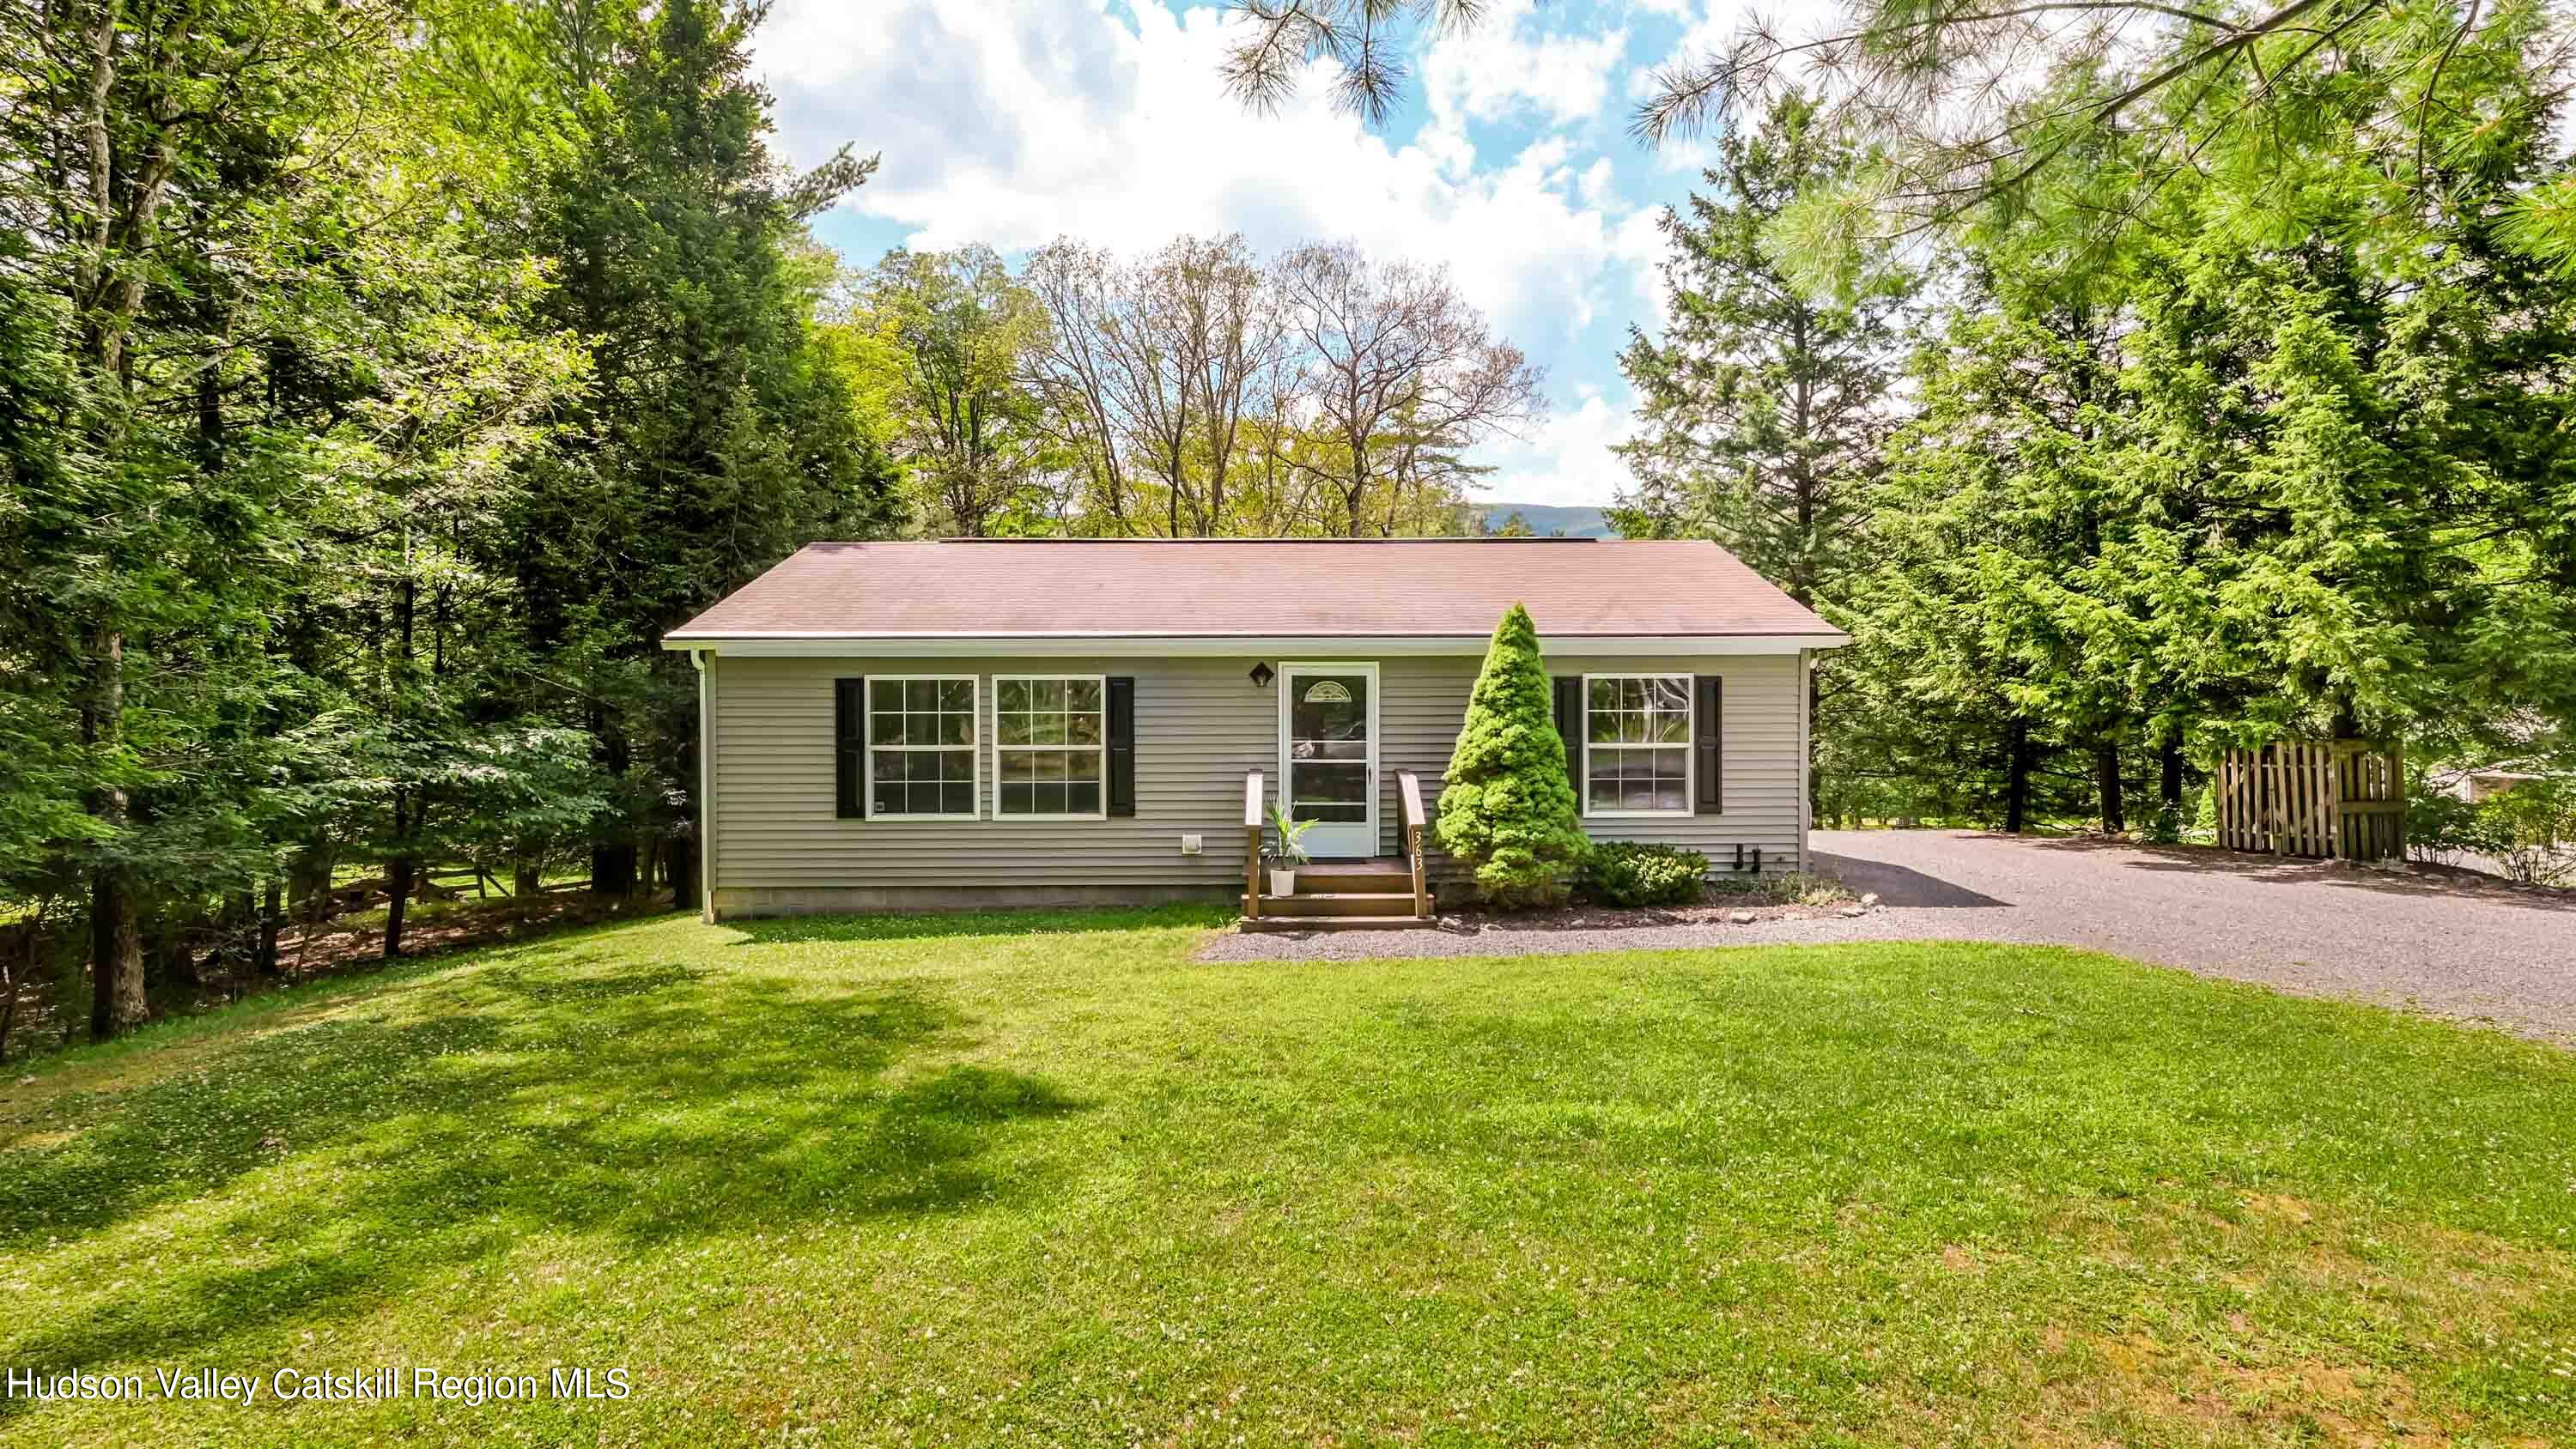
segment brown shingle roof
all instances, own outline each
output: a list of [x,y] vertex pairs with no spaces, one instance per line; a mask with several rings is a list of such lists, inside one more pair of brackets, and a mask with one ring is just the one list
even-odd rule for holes
[[1713,543],[1678,541],[1546,540],[1441,540],[1045,541],[945,540],[810,545],[674,632],[672,638],[1098,635],[1165,637],[1439,637],[1488,635],[1506,605],[1524,602],[1544,636],[1831,635],[1834,629]]

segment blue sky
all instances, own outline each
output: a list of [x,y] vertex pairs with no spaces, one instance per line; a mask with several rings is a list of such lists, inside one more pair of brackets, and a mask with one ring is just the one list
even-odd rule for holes
[[845,139],[884,156],[877,178],[817,224],[821,237],[861,264],[895,246],[944,247],[983,240],[1013,257],[1062,234],[1135,254],[1183,233],[1241,232],[1265,254],[1308,240],[1353,240],[1375,254],[1440,262],[1500,330],[1546,370],[1548,410],[1518,438],[1487,446],[1481,460],[1498,466],[1486,496],[1518,502],[1603,504],[1626,476],[1608,447],[1627,430],[1631,398],[1614,360],[1632,323],[1656,325],[1663,241],[1655,221],[1698,180],[1698,147],[1645,151],[1624,130],[1648,68],[1724,35],[1743,12],[1737,0],[1655,0],[1635,6],[1495,0],[1484,28],[1421,50],[1404,107],[1376,132],[1332,110],[1319,82],[1273,116],[1249,112],[1223,95],[1216,74],[1228,20],[1218,8],[1172,0],[780,0],[758,44],[761,76],[776,94],[780,141],[792,161],[809,165]]

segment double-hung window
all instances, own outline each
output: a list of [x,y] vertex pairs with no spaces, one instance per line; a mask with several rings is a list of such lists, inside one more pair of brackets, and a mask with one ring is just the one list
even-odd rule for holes
[[975,677],[870,677],[866,678],[868,726],[867,759],[869,814],[889,818],[976,819],[980,776],[977,722],[977,681]]
[[1692,814],[1692,677],[1687,675],[1593,675],[1585,677],[1585,811],[1594,816]]
[[1104,818],[1107,724],[1107,680],[1102,676],[1042,677],[995,676],[996,816],[1001,817]]

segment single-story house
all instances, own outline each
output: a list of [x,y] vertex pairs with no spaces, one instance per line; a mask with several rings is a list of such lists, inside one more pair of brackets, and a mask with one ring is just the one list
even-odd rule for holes
[[[1716,871],[1805,867],[1810,658],[1849,640],[1712,543],[1578,539],[1090,541],[958,539],[810,545],[665,638],[699,668],[703,877],[709,919],[808,912],[1239,898],[1245,893],[1248,793],[1314,822],[1303,843],[1318,861],[1395,858],[1408,798],[1431,813],[1492,628],[1511,603],[1525,603],[1536,622],[1590,836],[1686,844],[1710,854]],[[1433,851],[1430,877],[1453,875]]]

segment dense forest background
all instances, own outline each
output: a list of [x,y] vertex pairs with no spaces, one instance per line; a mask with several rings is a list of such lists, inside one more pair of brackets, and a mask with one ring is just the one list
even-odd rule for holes
[[[1437,258],[1372,257],[1325,239],[1263,255],[1237,237],[1182,236],[1141,257],[1059,240],[1013,265],[981,246],[844,263],[806,225],[869,180],[863,137],[811,172],[781,165],[746,48],[763,8],[710,0],[39,0],[0,13],[0,1049],[19,1010],[95,1035],[303,968],[325,923],[362,921],[370,953],[396,957],[456,892],[596,904],[694,901],[694,678],[659,637],[807,540],[933,534],[1374,536],[1559,530],[1565,519],[1487,504],[1474,449],[1532,417],[1545,381],[1452,287]],[[1662,72],[1643,129],[1715,123],[1719,160],[1669,227],[1670,322],[1623,358],[1642,402],[1620,532],[1717,539],[1856,636],[1817,676],[1819,818],[2192,830],[2213,750],[2287,734],[2395,739],[2432,764],[2507,762],[2542,779],[2499,831],[2556,830],[2576,696],[2576,195],[2561,137],[2569,42],[2546,4],[2393,10],[2342,0],[2277,20],[2218,13],[2068,51],[1991,117],[1926,94],[2007,40],[1981,12],[1863,7],[1894,27],[1808,87],[1749,33],[1720,70]],[[1922,115],[1992,122],[1974,143],[1901,127]],[[1282,55],[1357,55],[1309,33]]]

